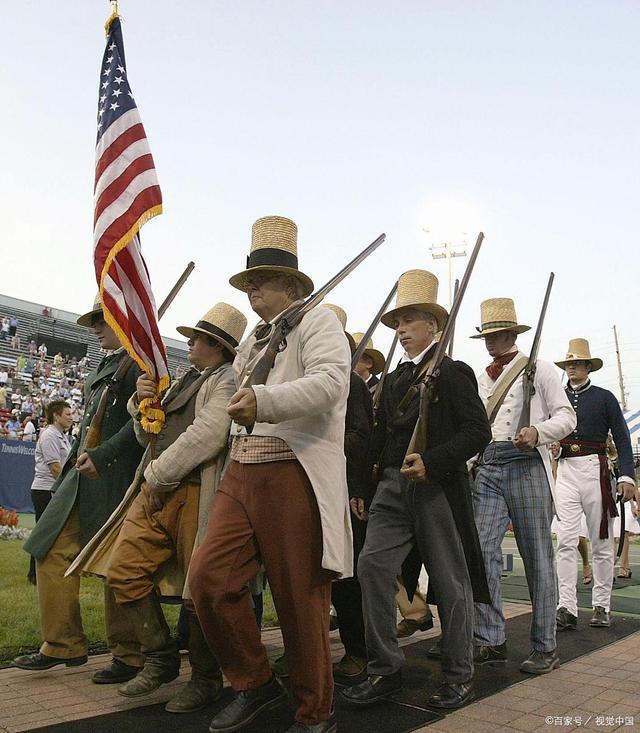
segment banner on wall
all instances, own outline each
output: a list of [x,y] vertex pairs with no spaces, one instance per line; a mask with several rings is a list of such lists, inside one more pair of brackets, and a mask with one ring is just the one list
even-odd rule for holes
[[1,439],[0,444],[0,506],[22,513],[33,513],[34,509],[31,501],[30,490],[33,481],[35,468],[35,451],[36,443]]

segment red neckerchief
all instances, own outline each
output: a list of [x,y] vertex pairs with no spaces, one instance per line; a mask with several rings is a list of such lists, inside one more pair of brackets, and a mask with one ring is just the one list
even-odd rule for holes
[[511,362],[516,356],[518,352],[516,351],[510,351],[495,358],[486,368],[486,372],[493,381],[496,381],[499,376],[503,372],[504,366]]

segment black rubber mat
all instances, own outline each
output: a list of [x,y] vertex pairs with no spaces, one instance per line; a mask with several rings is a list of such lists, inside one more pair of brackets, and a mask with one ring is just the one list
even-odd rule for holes
[[[430,659],[425,654],[435,641],[431,638],[404,647],[406,662],[403,668],[403,691],[393,698],[367,708],[354,708],[344,703],[336,687],[336,710],[340,730],[352,733],[408,733],[441,719],[441,715],[427,709],[427,700],[440,682],[440,663]],[[197,713],[180,715],[166,713],[162,705],[154,705],[33,729],[41,733],[120,733],[131,730],[137,733],[201,733],[207,729],[212,717],[232,698],[232,693],[228,688],[219,702]],[[519,671],[519,664],[531,651],[529,637],[530,613],[507,620],[507,642],[509,659],[506,663],[486,665],[477,668],[475,677],[476,699],[487,697],[530,677]],[[578,631],[558,633],[558,648],[561,662],[566,662],[614,642],[640,629],[640,619],[615,616],[609,629],[594,629],[588,626],[589,612],[580,613]],[[282,733],[292,724],[294,709],[292,704],[279,710],[270,712],[243,730],[247,733]]]

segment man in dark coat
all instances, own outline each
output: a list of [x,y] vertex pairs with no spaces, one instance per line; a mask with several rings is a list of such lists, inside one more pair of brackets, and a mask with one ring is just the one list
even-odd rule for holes
[[[469,366],[444,358],[428,414],[428,447],[423,454],[406,455],[419,410],[418,392],[404,399],[417,376],[425,371],[435,352],[434,337],[446,322],[447,312],[436,303],[437,279],[430,273],[416,269],[403,274],[399,281],[396,308],[383,316],[382,322],[396,330],[406,355],[400,365],[386,380],[373,443],[379,460],[380,481],[370,511],[365,545],[358,564],[358,573],[362,587],[368,657],[368,680],[345,690],[343,694],[350,703],[368,705],[401,689],[402,654],[396,636],[396,576],[414,545],[430,577],[430,590],[435,596],[442,625],[442,669],[444,682],[429,699],[430,706],[455,709],[472,699],[474,601],[488,602],[489,595],[475,526],[465,462],[488,443],[491,431]],[[413,592],[412,584],[407,583],[410,598]]]
[[[61,473],[52,488],[52,498],[23,548],[36,558],[37,585],[44,642],[38,653],[19,656],[14,661],[15,666],[32,671],[46,670],[58,665],[77,666],[87,662],[88,643],[82,627],[79,599],[80,581],[78,576],[64,577],[73,560],[119,504],[132,480],[143,451],[135,439],[133,425],[126,407],[128,399],[134,392],[139,370],[132,364],[121,381],[112,384],[113,377],[122,359],[128,359],[114,332],[104,321],[101,303],[97,300],[92,310],[78,319],[79,324],[93,329],[103,349],[110,352],[87,378],[85,385],[85,415],[78,435]],[[92,676],[95,683],[118,683],[133,678],[144,663],[134,631],[115,602],[112,592],[105,586],[105,619],[107,643],[114,657],[111,665]],[[93,448],[84,449],[87,433],[103,392],[111,386],[112,394],[101,427],[101,443]]]

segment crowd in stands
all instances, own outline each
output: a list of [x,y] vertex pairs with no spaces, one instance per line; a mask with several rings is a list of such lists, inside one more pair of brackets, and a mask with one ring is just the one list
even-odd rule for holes
[[74,421],[73,434],[84,414],[84,381],[90,370],[90,361],[88,355],[80,358],[59,352],[50,356],[45,343],[37,344],[33,339],[23,346],[17,333],[18,320],[15,316],[5,315],[0,320],[0,340],[11,341],[11,347],[16,353],[15,364],[0,363],[0,438],[29,441],[37,440],[40,429],[46,425],[45,411],[48,404],[56,400],[65,400],[71,405]]

